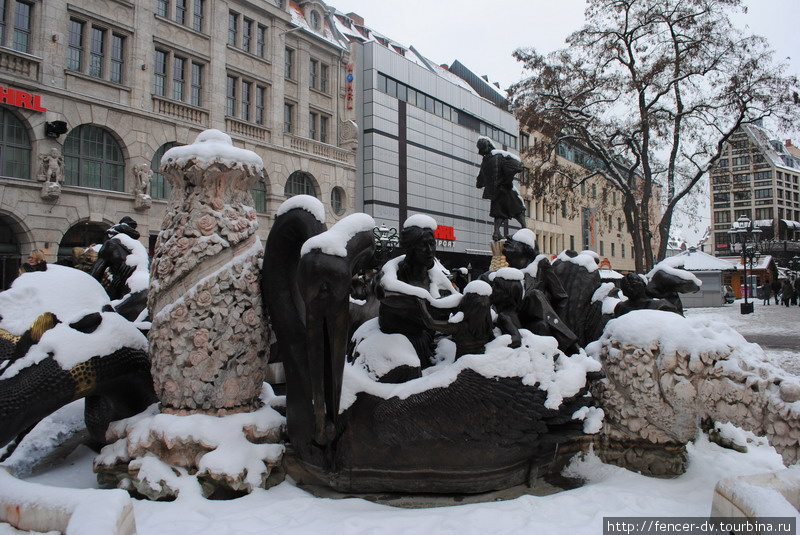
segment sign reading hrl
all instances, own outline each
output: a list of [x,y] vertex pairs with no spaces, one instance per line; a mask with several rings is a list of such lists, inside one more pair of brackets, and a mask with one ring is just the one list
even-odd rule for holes
[[45,112],[48,110],[41,105],[41,95],[37,95],[11,88],[0,86],[0,103],[14,106],[40,112]]

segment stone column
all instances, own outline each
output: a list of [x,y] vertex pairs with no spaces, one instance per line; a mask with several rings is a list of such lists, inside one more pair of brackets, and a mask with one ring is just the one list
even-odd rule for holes
[[263,248],[256,232],[258,224],[250,190],[263,172],[263,161],[255,153],[234,147],[229,136],[217,130],[208,130],[198,135],[194,144],[171,149],[163,156],[161,169],[174,189],[157,242],[152,264],[148,304],[152,319],[149,338],[153,377],[162,412],[177,414],[202,413],[220,415],[257,410],[264,377],[267,347],[259,280]]

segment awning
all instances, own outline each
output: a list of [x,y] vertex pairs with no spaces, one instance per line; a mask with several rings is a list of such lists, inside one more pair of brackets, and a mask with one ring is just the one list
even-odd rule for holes
[[781,222],[786,225],[787,230],[800,230],[800,222],[789,220],[781,219]]

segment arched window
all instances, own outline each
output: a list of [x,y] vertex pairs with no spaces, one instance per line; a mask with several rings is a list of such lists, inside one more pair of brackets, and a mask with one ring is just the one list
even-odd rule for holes
[[83,220],[77,223],[70,228],[63,236],[58,249],[58,260],[72,259],[72,248],[77,247],[87,248],[91,245],[102,244],[106,238],[106,233],[110,225],[104,223],[92,222]]
[[310,173],[303,171],[294,171],[288,178],[285,186],[284,195],[287,197],[303,194],[317,197],[314,177]]
[[266,175],[258,180],[252,190],[252,194],[254,202],[254,207],[258,213],[263,213],[267,211],[267,203],[266,199],[267,195],[266,180]]
[[337,186],[332,189],[331,194],[331,206],[333,211],[337,216],[341,216],[345,212],[346,208],[346,198],[344,189],[338,186]]
[[176,142],[169,142],[162,145],[154,154],[151,160],[151,169],[153,173],[150,190],[152,198],[161,199],[168,198],[171,193],[171,186],[165,176],[159,172],[160,164],[163,155],[171,148],[183,145]]
[[64,143],[65,175],[65,184],[103,189],[115,191],[124,191],[124,161],[122,149],[107,129],[98,126],[85,124],[73,129],[68,135]]
[[19,178],[31,178],[30,168],[31,152],[31,143],[26,129],[20,120],[11,112],[4,108],[0,108],[0,164],[3,176]]

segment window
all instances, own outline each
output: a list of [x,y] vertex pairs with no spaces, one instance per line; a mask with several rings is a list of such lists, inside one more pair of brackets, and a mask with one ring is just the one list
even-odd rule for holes
[[341,216],[346,211],[345,204],[345,193],[344,189],[336,185],[331,191],[331,206],[333,211],[337,216]]
[[[156,5],[156,15],[172,20],[178,24],[189,27],[195,31],[202,32],[204,24],[204,14],[205,0],[175,0],[172,8],[169,0],[157,0]],[[174,6],[174,12],[171,10]]]
[[754,193],[755,193],[755,198],[758,199],[766,198],[770,198],[774,195],[773,194],[772,188],[766,188],[762,189],[756,189]]
[[618,231],[622,232],[621,231],[623,230],[623,222],[622,218],[617,218],[618,227]]
[[252,190],[252,194],[254,203],[254,207],[257,212],[263,213],[267,211],[267,196],[266,185],[263,178],[262,178],[257,181]]
[[625,244],[623,243],[621,244],[620,245],[620,252],[621,258],[625,258]]
[[30,166],[31,156],[31,143],[26,128],[14,113],[4,108],[0,108],[0,171],[4,177],[31,178]]
[[310,111],[309,116],[309,132],[308,137],[312,139],[317,139],[317,131],[316,131],[318,119],[318,114]]
[[316,10],[312,10],[310,15],[311,25],[314,29],[319,30],[320,26],[320,16],[318,12]]
[[228,42],[227,40],[228,45],[232,46],[236,46],[238,35],[238,14],[230,10],[229,15]]
[[604,249],[604,241],[600,240],[599,243],[599,255],[603,256],[605,254]]
[[167,65],[167,61],[168,53],[158,49],[155,51],[154,72],[154,84],[153,93],[159,96],[166,96]]
[[235,116],[236,110],[237,91],[236,90],[237,82],[237,78],[229,75],[228,74],[226,82],[226,116]]
[[570,250],[575,250],[575,237],[574,235],[570,235]]
[[596,199],[597,197],[597,193],[596,184],[592,184],[591,187],[591,197]]
[[202,75],[203,69],[202,65],[192,62],[191,67],[191,87],[190,104],[197,106],[201,106],[202,100]]
[[261,125],[265,124],[266,120],[265,110],[266,100],[266,87],[262,86],[256,86],[255,103],[255,122]]
[[285,186],[284,193],[285,197],[289,197],[302,194],[316,197],[316,189],[313,176],[310,173],[302,171],[294,171],[288,178]]
[[615,255],[615,243],[612,242],[611,245],[611,256],[614,257]]
[[63,151],[65,163],[65,184],[103,189],[115,191],[124,191],[124,160],[121,147],[107,130],[99,126],[84,124],[75,128],[69,133],[64,142]]
[[284,133],[293,133],[293,121],[294,105],[285,102],[284,107]]
[[[202,104],[203,65],[185,57],[180,56],[166,50],[155,49],[153,94],[197,106]],[[187,92],[187,81],[190,87]]]
[[755,208],[755,220],[773,220],[773,207],[766,207],[764,208]]
[[68,36],[68,47],[69,47],[67,63],[67,69],[78,71],[82,70],[83,44],[84,23],[71,18],[70,22]]
[[186,63],[186,59],[179,56],[173,56],[173,61],[172,96],[173,100],[184,101],[184,91],[185,85],[184,72]]
[[256,55],[263,58],[266,57],[267,30],[266,26],[259,24],[256,31]]
[[242,97],[241,112],[240,117],[244,120],[249,120],[250,116],[251,107],[252,91],[252,83],[247,81],[241,81],[242,91]]
[[194,4],[193,21],[192,28],[197,31],[202,32],[203,30],[204,8],[204,0],[194,0]]
[[187,19],[187,0],[175,0],[176,7],[175,18],[175,22],[182,25],[186,25]]
[[[32,28],[32,4],[16,0],[9,1],[3,0],[0,4],[0,46],[7,46],[22,52],[30,53],[30,39]],[[10,36],[6,32],[7,25],[12,27],[13,30]],[[11,42],[8,41],[10,37]]]
[[169,183],[166,179],[164,175],[160,173],[160,163],[163,156],[170,148],[181,146],[181,144],[174,142],[170,142],[161,146],[154,154],[151,160],[151,169],[153,173],[151,181],[151,197],[157,199],[163,199],[169,197],[171,192],[171,188]]
[[75,17],[69,19],[68,34],[68,53],[66,66],[67,70],[83,73],[95,78],[107,80],[114,83],[122,84],[124,80],[125,42],[126,36],[102,25]]
[[328,131],[329,117],[324,115],[320,115],[320,136],[319,141],[324,143],[328,143]]
[[319,63],[316,59],[311,59],[309,67],[309,87],[314,88],[318,88],[318,67]]
[[254,24],[252,20],[245,18],[244,17],[242,27],[242,41],[241,48],[249,53],[251,50],[252,41],[253,33],[253,26]]
[[169,9],[168,0],[157,0],[156,10],[156,14],[162,17],[167,17]]
[[285,63],[284,68],[284,74],[286,78],[292,79],[294,74],[293,69],[294,54],[294,50],[287,48],[285,49],[284,58]]
[[106,32],[104,29],[93,27],[91,29],[90,49],[89,62],[89,75],[98,78],[103,78],[103,68],[104,58],[103,54]]
[[718,211],[714,213],[714,223],[719,224],[730,223],[731,221],[730,215],[731,215],[729,211]]
[[322,64],[320,66],[320,85],[319,89],[323,92],[328,92],[328,75],[329,69],[328,65]]

